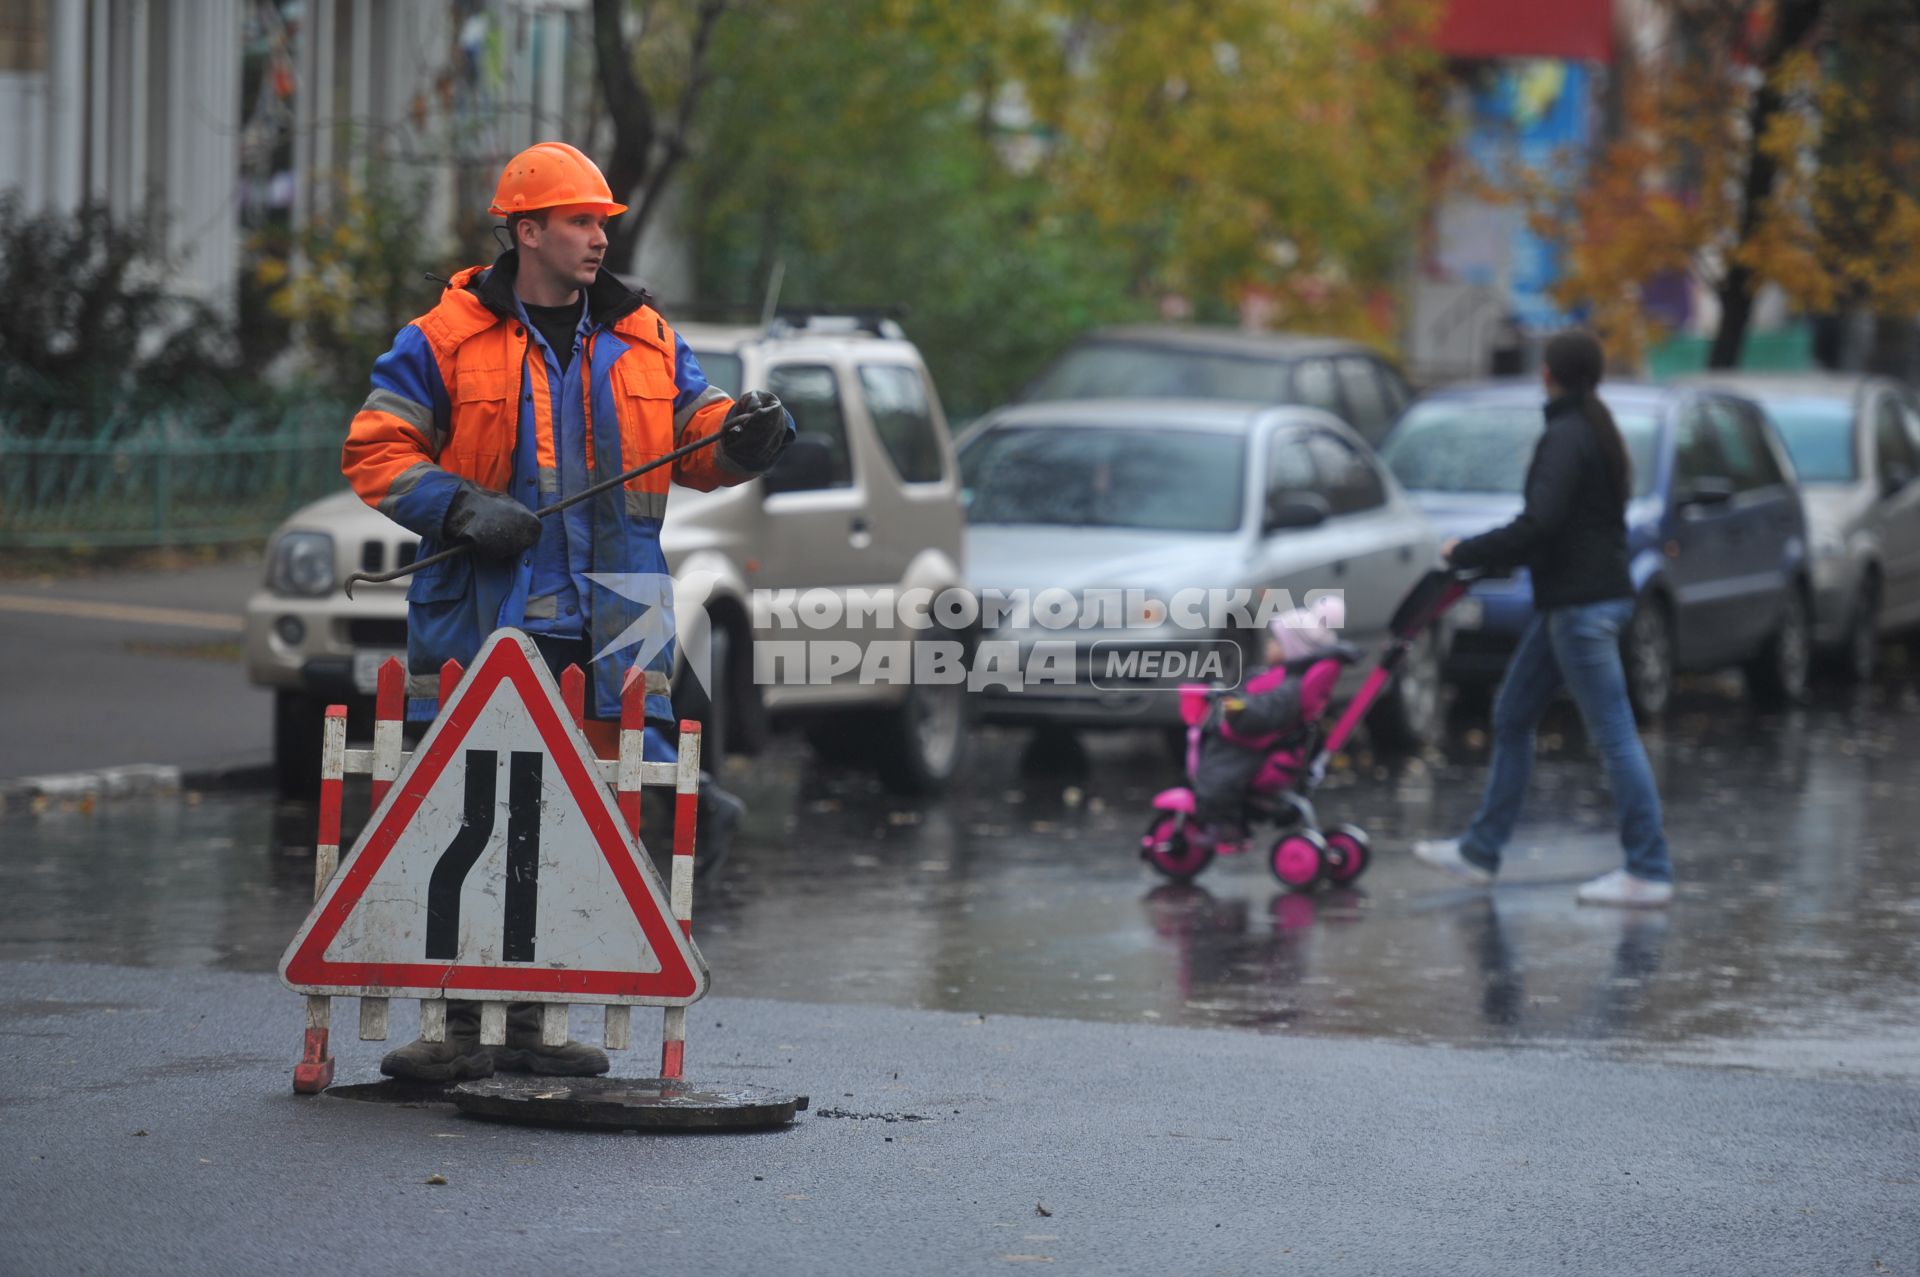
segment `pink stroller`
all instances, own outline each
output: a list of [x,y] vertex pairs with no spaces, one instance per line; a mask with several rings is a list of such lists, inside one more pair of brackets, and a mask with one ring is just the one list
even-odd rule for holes
[[1399,605],[1390,623],[1391,639],[1379,661],[1330,731],[1323,731],[1319,722],[1341,670],[1361,657],[1353,648],[1337,644],[1267,672],[1247,684],[1252,695],[1288,678],[1301,678],[1301,726],[1265,742],[1269,750],[1245,793],[1242,828],[1213,826],[1200,818],[1200,804],[1191,782],[1197,771],[1204,728],[1224,690],[1191,683],[1180,687],[1182,720],[1188,725],[1187,785],[1164,790],[1152,799],[1153,817],[1141,840],[1141,857],[1171,881],[1188,882],[1208,867],[1216,854],[1237,854],[1248,844],[1250,834],[1264,825],[1277,828],[1267,859],[1275,879],[1292,890],[1307,890],[1321,883],[1350,884],[1363,875],[1370,861],[1370,843],[1364,831],[1347,823],[1322,831],[1310,796],[1324,778],[1330,760],[1342,748],[1389,683],[1411,645],[1466,592],[1469,577],[1438,568],[1421,579]]

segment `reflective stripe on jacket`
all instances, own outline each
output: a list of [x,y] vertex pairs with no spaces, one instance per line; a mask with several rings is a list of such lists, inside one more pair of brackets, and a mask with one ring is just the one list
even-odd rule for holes
[[[419,558],[446,548],[441,525],[461,477],[493,491],[509,492],[534,509],[551,501],[556,484],[556,432],[546,363],[515,313],[512,291],[518,256],[510,250],[491,267],[473,267],[456,274],[434,308],[402,329],[390,350],[375,363],[370,396],[352,422],[342,457],[342,472],[363,500],[421,537]],[[581,414],[581,436],[593,442],[588,478],[596,483],[718,430],[733,401],[698,375],[697,365],[648,300],[603,271],[587,292],[590,332],[578,356],[587,362],[582,397],[561,403],[562,413]],[[596,582],[586,603],[593,652],[615,649],[589,669],[592,716],[617,719],[621,684],[639,652],[643,625],[621,646],[625,634],[650,608],[634,598],[670,598],[658,535],[671,481],[701,491],[744,482],[754,474],[731,464],[716,444],[590,500],[591,572],[624,576],[625,593]],[[469,553],[416,572],[409,587],[408,666],[411,675],[433,677],[448,658],[469,664],[492,629],[525,624],[532,558],[508,562]],[[534,431],[538,475],[513,474],[519,432]],[[647,656],[646,667],[671,675],[674,656],[669,640]],[[672,720],[669,697],[655,693],[646,700],[648,717]],[[534,479],[532,492],[515,479]]]

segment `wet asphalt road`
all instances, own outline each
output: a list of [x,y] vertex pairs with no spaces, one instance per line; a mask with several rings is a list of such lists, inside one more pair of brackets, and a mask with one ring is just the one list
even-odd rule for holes
[[[1410,860],[1412,838],[1456,832],[1474,806],[1485,765],[1484,722],[1456,719],[1444,750],[1391,764],[1362,758],[1321,791],[1322,819],[1356,821],[1373,834],[1379,859],[1357,888],[1300,896],[1281,891],[1256,857],[1217,861],[1192,888],[1161,884],[1134,854],[1149,795],[1176,778],[1161,741],[1145,734],[1089,737],[1084,750],[1038,752],[1016,731],[979,731],[966,784],[943,802],[891,800],[857,773],[814,765],[796,740],[781,737],[766,757],[732,761],[728,778],[750,802],[750,819],[734,857],[699,891],[694,933],[714,971],[714,992],[731,996],[1458,1044],[1569,1046],[1609,1055],[1846,1076],[1920,1078],[1920,864],[1914,853],[1920,822],[1920,696],[1899,669],[1868,690],[1827,689],[1812,707],[1772,716],[1752,712],[1732,682],[1697,685],[1649,742],[1681,885],[1669,915],[1582,909],[1572,902],[1573,885],[1618,863],[1601,777],[1570,717],[1549,718],[1531,806],[1497,890],[1458,889]],[[202,794],[0,819],[0,959],[269,972],[309,906],[313,810],[256,795]]]
[[[1459,890],[1410,861],[1411,838],[1455,831],[1474,804],[1485,763],[1484,725],[1459,722],[1443,751],[1390,765],[1362,759],[1322,791],[1323,817],[1368,826],[1381,855],[1358,889],[1289,896],[1254,862],[1218,863],[1192,888],[1160,885],[1134,854],[1147,798],[1173,775],[1157,737],[1115,737],[1036,755],[1016,733],[980,732],[966,785],[940,803],[891,801],[856,774],[818,768],[792,740],[728,773],[752,804],[740,849],[700,892],[694,923],[716,990],[690,1017],[690,1076],[807,1091],[815,1106],[787,1131],[711,1138],[599,1135],[494,1126],[435,1107],[402,1108],[288,1094],[301,1006],[270,974],[310,900],[313,811],[253,795],[197,794],[0,816],[0,1201],[6,1272],[426,1272],[490,1262],[585,1273],[993,1273],[1035,1262],[1082,1273],[1896,1273],[1920,1270],[1920,1049],[1916,1034],[1920,707],[1911,676],[1896,670],[1875,687],[1781,716],[1755,716],[1729,685],[1695,687],[1651,745],[1682,883],[1670,915],[1579,909],[1573,884],[1616,863],[1598,771],[1567,721],[1549,721],[1532,812],[1496,891]],[[384,1044],[356,1042],[344,1003],[335,1040],[343,1084],[371,1080]],[[616,1071],[650,1073],[650,1012]],[[415,1004],[398,1003],[393,1038],[411,1034]]]

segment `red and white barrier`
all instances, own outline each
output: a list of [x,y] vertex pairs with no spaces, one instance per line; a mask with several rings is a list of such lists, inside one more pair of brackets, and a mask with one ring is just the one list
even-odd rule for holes
[[[603,781],[614,787],[634,855],[645,855],[639,843],[643,786],[672,786],[675,791],[675,830],[670,890],[671,914],[685,936],[691,934],[701,726],[690,720],[681,720],[677,763],[646,762],[643,757],[645,700],[649,691],[665,691],[665,676],[634,670],[623,689],[618,758],[596,760]],[[412,756],[402,747],[407,676],[399,659],[390,659],[379,669],[373,749],[346,748],[346,707],[328,706],[324,728],[315,874],[316,902],[339,870],[345,775],[363,774],[371,777],[371,810],[377,813]],[[316,1094],[332,1083],[335,1061],[329,1052],[331,996],[310,994],[306,996],[306,1029],[302,1059],[295,1069],[294,1090]],[[685,1059],[686,1007],[664,1007],[661,1077],[681,1078]],[[388,998],[360,997],[360,1039],[380,1042],[387,1038]],[[578,666],[568,666],[560,678],[561,701],[576,726],[584,724],[585,676]],[[611,1051],[629,1046],[631,1005],[604,1005],[604,1045]],[[421,1037],[434,1043],[445,1038],[447,1003],[443,998],[420,999]],[[550,1001],[542,1006],[542,1039],[556,1046],[568,1039],[568,1004]],[[481,1041],[489,1046],[504,1043],[506,1002],[482,1002]],[[457,661],[448,660],[439,674],[439,702],[448,706],[465,672]]]

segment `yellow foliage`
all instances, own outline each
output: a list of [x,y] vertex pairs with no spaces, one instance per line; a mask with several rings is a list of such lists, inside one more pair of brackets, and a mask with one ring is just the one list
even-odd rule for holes
[[1147,297],[1171,293],[1232,305],[1250,289],[1279,300],[1280,322],[1338,329],[1377,339],[1392,327],[1379,317],[1378,292],[1396,285],[1414,226],[1426,170],[1445,138],[1426,94],[1438,71],[1427,34],[1438,17],[1438,0],[1378,0],[1366,5],[1284,0],[1214,0],[1207,4],[1167,4],[1160,0],[1046,0],[988,5],[887,0],[898,13],[963,31],[999,83],[1017,83],[1049,144],[1043,165],[1062,211],[1079,215],[1133,247],[1137,288]]
[[[1765,80],[1783,103],[1756,140],[1747,135],[1757,86],[1748,66],[1736,58],[1738,32],[1702,39],[1688,64],[1657,67],[1627,85],[1623,134],[1599,153],[1580,187],[1569,195],[1551,182],[1537,182],[1524,193],[1535,231],[1563,247],[1567,269],[1555,293],[1562,305],[1587,307],[1614,357],[1634,358],[1659,336],[1640,307],[1641,283],[1668,272],[1686,271],[1713,284],[1733,265],[1751,271],[1755,284],[1775,283],[1800,307],[1820,312],[1860,299],[1886,314],[1920,310],[1920,267],[1912,250],[1920,241],[1920,208],[1896,178],[1913,172],[1920,145],[1905,131],[1875,124],[1865,88],[1803,48],[1784,55]],[[1777,167],[1771,194],[1751,211],[1742,202],[1750,156],[1763,157]]]

